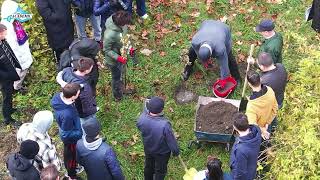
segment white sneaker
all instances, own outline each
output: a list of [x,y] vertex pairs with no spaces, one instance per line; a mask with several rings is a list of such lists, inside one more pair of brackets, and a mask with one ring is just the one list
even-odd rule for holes
[[144,14],[144,15],[140,17],[144,20],[148,19],[149,15],[148,17],[148,14]]

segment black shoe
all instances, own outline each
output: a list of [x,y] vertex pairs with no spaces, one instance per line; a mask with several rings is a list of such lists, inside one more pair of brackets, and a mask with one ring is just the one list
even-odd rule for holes
[[191,72],[189,71],[185,71],[182,73],[182,77],[184,81],[187,81],[189,78],[191,74]]

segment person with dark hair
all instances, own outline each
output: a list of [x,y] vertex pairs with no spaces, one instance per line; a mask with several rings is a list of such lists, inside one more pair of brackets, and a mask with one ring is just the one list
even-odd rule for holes
[[[135,0],[136,4],[137,8],[137,14],[144,20],[148,19],[149,16],[148,15],[146,9],[146,4],[145,0]],[[129,5],[127,9],[128,12],[132,14],[133,12],[133,2],[134,0],[127,0],[130,2],[128,3]]]
[[236,139],[231,151],[230,160],[230,164],[232,179],[237,180],[251,180],[255,179],[256,175],[257,164],[260,147],[261,141],[261,134],[260,130],[257,126],[253,125],[249,125],[248,119],[246,115],[242,113],[236,113],[233,117],[233,122],[234,122],[233,126],[235,130],[239,135]]
[[42,15],[44,25],[47,33],[48,42],[54,53],[57,65],[59,65],[60,57],[64,50],[68,49],[69,45],[71,44],[74,39],[74,26],[72,18],[71,5],[71,0],[36,0],[36,6],[41,17]]
[[121,42],[121,36],[125,36],[127,29],[127,25],[131,23],[131,16],[128,12],[122,11],[118,11],[107,19],[106,26],[106,30],[104,36],[104,44],[105,62],[111,71],[112,81],[111,86],[112,84],[112,89],[113,95],[116,101],[120,101],[123,96],[123,87],[121,79],[124,64],[126,64],[127,60],[124,53],[122,55],[120,51],[123,45]]
[[270,54],[273,60],[274,64],[278,63],[282,63],[282,56],[283,40],[282,35],[274,30],[275,26],[274,22],[270,19],[263,19],[265,20],[261,20],[259,24],[255,27],[256,32],[260,33],[265,39],[263,41],[261,46],[260,47],[258,55],[259,54],[263,52],[266,52]]
[[167,171],[167,165],[170,158],[171,152],[175,156],[179,156],[179,149],[177,141],[175,137],[172,129],[171,124],[168,120],[163,114],[164,104],[164,100],[159,97],[152,97],[151,99],[147,99],[143,113],[140,116],[137,122],[137,127],[141,133],[143,141],[145,156],[144,179],[147,180],[151,180],[155,179],[158,180],[162,180],[165,178]]
[[33,164],[35,160],[35,158],[38,153],[39,149],[39,145],[34,141],[30,140],[26,140],[21,143],[20,147],[20,151],[9,155],[6,164],[7,168],[12,179],[17,180],[40,180],[40,178],[39,171],[35,168]]
[[5,25],[1,24],[0,25],[0,82],[1,92],[3,97],[2,102],[2,111],[3,119],[4,117],[3,123],[7,125],[11,123],[15,126],[20,126],[21,122],[17,121],[11,117],[12,113],[16,110],[12,106],[12,102],[14,90],[13,83],[21,78],[19,76],[17,73],[16,69],[21,69],[19,62],[10,46],[6,40],[7,31],[7,27]]
[[257,72],[250,70],[247,75],[247,77],[248,83],[252,90],[253,91],[248,101],[246,112],[250,124],[254,124],[259,126],[261,130],[261,134],[263,139],[269,139],[270,135],[270,132],[268,132],[269,126],[272,122],[273,120],[276,116],[278,108],[278,106],[274,91],[268,86],[261,84],[260,80],[260,76]]
[[57,78],[58,83],[63,87],[68,83],[76,83],[84,87],[82,89],[81,87],[79,98],[75,99],[75,104],[80,117],[81,123],[82,123],[87,120],[93,118],[95,118],[95,113],[98,111],[96,99],[94,95],[94,92],[92,88],[88,83],[88,74],[92,71],[94,63],[94,62],[91,58],[81,57],[80,57],[78,61],[76,69],[72,67],[68,67],[59,72]]
[[75,83],[68,83],[62,88],[62,92],[56,93],[53,97],[51,101],[51,105],[54,111],[54,116],[58,124],[59,128],[59,133],[60,137],[63,142],[64,146],[64,163],[66,170],[67,168],[68,177],[72,179],[77,179],[76,170],[77,165],[76,156],[76,143],[82,136],[82,132],[79,115],[76,108],[74,104],[75,101],[78,97],[80,93],[80,85]]
[[193,66],[196,59],[198,58],[203,66],[207,68],[211,68],[212,66],[210,58],[216,58],[220,67],[220,81],[219,86],[223,89],[226,83],[226,79],[231,75],[237,82],[239,85],[241,79],[237,63],[232,53],[232,46],[231,31],[229,26],[222,22],[213,20],[206,20],[201,24],[200,28],[197,33],[193,36],[191,44],[192,44],[189,50],[189,61],[184,70],[183,74],[182,74],[184,81],[187,81],[193,70]]
[[87,20],[89,20],[91,24],[93,31],[95,41],[99,42],[100,44],[101,38],[101,27],[100,25],[101,21],[101,17],[99,16],[94,15],[93,10],[94,4],[93,0],[72,0],[72,3],[76,6],[75,15],[75,21],[77,32],[78,38],[87,38],[86,28],[86,24]]
[[59,174],[59,173],[56,166],[53,164],[51,164],[49,165],[43,169],[42,168],[40,176],[41,180],[58,180],[60,179]]
[[78,140],[76,148],[77,148],[77,159],[79,163],[83,166],[86,172],[88,180],[100,180],[104,179],[109,180],[109,179],[118,180],[123,180],[125,179],[115,153],[109,145],[100,136],[101,127],[100,122],[96,119],[92,119],[83,123],[83,128],[85,132],[85,136],[82,137],[82,139]]
[[229,173],[223,173],[222,168],[222,162],[217,158],[212,156],[208,156],[207,163],[207,169],[202,171],[200,171],[195,175],[193,179],[196,180],[230,180],[233,178],[231,178]]

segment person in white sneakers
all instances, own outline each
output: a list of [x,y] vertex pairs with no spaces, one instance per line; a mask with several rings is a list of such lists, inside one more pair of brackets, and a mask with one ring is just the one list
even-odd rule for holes
[[28,70],[31,65],[33,61],[33,58],[30,49],[28,40],[28,36],[23,28],[22,24],[12,16],[16,14],[19,7],[18,3],[18,0],[15,1],[11,0],[5,0],[2,5],[1,8],[1,23],[5,25],[7,28],[7,34],[6,39],[8,43],[12,49],[18,60],[21,66],[21,69],[16,69],[17,72],[20,78],[20,80],[15,81],[14,84],[14,88],[15,90],[23,93],[27,91],[26,87],[22,86],[22,84],[28,72]]
[[[145,0],[135,0],[136,2],[137,9],[137,13],[143,20],[147,20],[149,16],[148,15],[146,9],[146,4]],[[133,12],[133,8],[132,3],[133,5],[133,0],[129,0],[129,6],[127,10],[130,14],[131,13]]]
[[53,144],[48,132],[53,122],[53,113],[50,111],[45,110],[47,111],[40,111],[35,114],[32,122],[30,123],[24,123],[19,129],[17,133],[17,140],[20,144],[24,141],[29,139],[37,142],[39,146],[39,151],[37,155],[37,156],[42,162],[43,167],[45,167],[51,164],[54,164],[57,168],[59,171],[61,166],[61,162],[59,158],[54,144]]

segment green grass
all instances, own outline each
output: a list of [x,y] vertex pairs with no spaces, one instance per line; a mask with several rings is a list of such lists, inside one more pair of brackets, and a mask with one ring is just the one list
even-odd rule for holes
[[[138,92],[135,96],[127,96],[119,103],[114,103],[109,83],[111,78],[108,70],[101,71],[98,87],[98,104],[101,109],[98,113],[98,117],[103,126],[103,134],[108,143],[112,145],[118,156],[127,179],[143,179],[143,146],[140,137],[136,143],[132,143],[134,134],[140,136],[135,124],[143,105],[143,98],[152,95],[161,95],[166,99],[165,114],[171,121],[174,129],[180,137],[178,139],[182,157],[189,167],[194,167],[199,170],[204,169],[208,155],[214,155],[222,160],[224,170],[228,171],[229,152],[225,151],[225,146],[217,144],[206,144],[199,149],[193,148],[187,148],[189,141],[195,138],[193,130],[195,113],[195,103],[184,105],[176,105],[173,98],[175,87],[181,83],[180,74],[183,70],[184,64],[179,58],[182,49],[188,49],[190,45],[190,38],[197,29],[202,21],[209,18],[218,19],[226,15],[230,18],[227,22],[231,27],[233,34],[233,49],[235,56],[241,53],[247,55],[249,50],[250,44],[261,39],[260,35],[253,31],[253,27],[263,18],[278,14],[276,22],[277,30],[283,33],[285,43],[284,48],[283,61],[289,71],[294,72],[297,66],[297,62],[303,57],[307,56],[307,52],[304,48],[313,44],[316,35],[310,27],[310,23],[303,22],[304,14],[304,9],[309,3],[298,0],[289,0],[282,4],[267,4],[262,1],[252,2],[246,0],[230,6],[227,0],[216,0],[212,5],[212,13],[208,15],[204,2],[194,0],[186,5],[180,4],[173,4],[169,7],[160,5],[161,6],[148,10],[153,18],[158,14],[163,14],[163,18],[159,23],[154,18],[152,24],[147,25],[135,24],[136,28],[135,35],[139,40],[135,43],[140,50],[146,48],[154,50],[150,57],[139,54],[140,65],[138,70],[132,70],[132,65],[129,63],[128,74],[130,84],[134,84]],[[52,95],[60,89],[55,81],[56,72],[50,50],[42,52],[47,49],[43,39],[46,35],[44,30],[35,30],[31,23],[29,33],[32,37],[31,42],[34,50],[35,60],[27,81],[29,92],[25,97],[19,94],[15,96],[15,105],[23,111],[14,116],[25,121],[30,121],[35,110],[50,109],[50,100]],[[187,87],[200,95],[207,96],[213,96],[209,87],[218,77],[219,72],[206,72],[198,65],[195,71],[200,71],[206,74],[203,79],[199,80],[192,78],[187,82]],[[184,171],[176,157],[170,159],[167,178],[173,180],[182,179]],[[154,28],[157,23],[168,29],[172,29],[177,16],[181,19],[181,25],[180,31],[166,34],[161,38],[157,40],[157,33]],[[149,31],[148,40],[141,40],[141,30]],[[240,99],[240,90],[239,89],[229,98]],[[59,150],[61,150],[61,143],[58,136],[54,136],[55,143],[59,143]],[[196,11],[201,13],[199,17],[192,17],[191,14]],[[167,52],[164,57],[160,56],[161,51]],[[155,81],[159,82],[159,86],[153,86]],[[241,41],[243,45],[237,45],[236,41]],[[253,12],[247,12],[252,6]],[[37,27],[40,27],[39,22],[37,17]],[[35,7],[30,8],[34,14]],[[172,42],[177,44],[171,48]],[[235,33],[240,31],[242,35]]]

